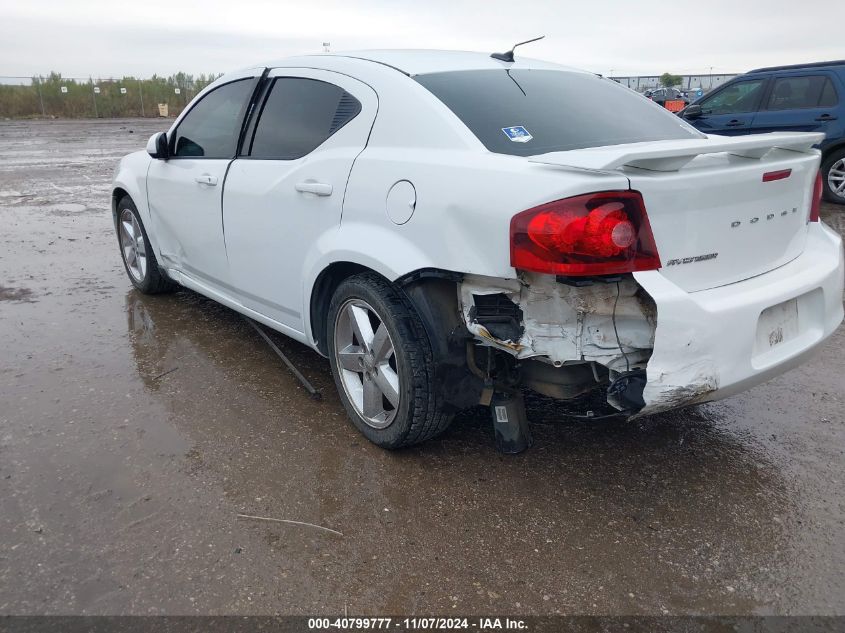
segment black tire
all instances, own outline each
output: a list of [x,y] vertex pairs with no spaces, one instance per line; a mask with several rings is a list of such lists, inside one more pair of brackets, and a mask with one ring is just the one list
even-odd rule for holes
[[[822,162],[821,168],[823,197],[826,201],[839,204],[845,204],[845,192],[841,195],[836,193],[831,189],[828,177],[832,166],[839,161],[845,161],[845,148],[841,148],[830,153]],[[839,166],[845,168],[845,164]]]
[[[332,371],[339,396],[352,422],[364,436],[376,445],[388,449],[396,449],[420,443],[432,438],[446,430],[452,418],[441,410],[440,397],[433,390],[434,366],[431,345],[421,320],[404,294],[397,288],[375,273],[363,273],[351,277],[342,282],[333,295],[328,312],[326,337]],[[359,412],[347,393],[339,367],[335,333],[341,309],[354,301],[363,301],[375,312],[374,316],[387,328],[393,347],[393,360],[399,380],[399,399],[392,421],[385,428],[374,428]],[[362,383],[367,379],[362,375]]]
[[[141,218],[133,201],[129,196],[124,196],[118,201],[115,223],[120,253],[129,280],[136,289],[145,294],[158,294],[172,291],[178,286],[166,276],[160,269]],[[127,260],[127,256],[121,240],[121,220],[127,212],[131,213],[135,220],[143,238],[143,243],[145,248],[146,264],[143,275],[139,275],[139,269],[133,272]]]

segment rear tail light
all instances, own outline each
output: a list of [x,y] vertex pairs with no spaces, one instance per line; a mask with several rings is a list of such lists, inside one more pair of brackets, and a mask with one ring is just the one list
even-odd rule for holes
[[822,195],[822,188],[823,184],[821,171],[819,172],[816,177],[811,204],[809,219],[810,222],[818,222]]
[[577,196],[541,205],[522,212],[512,218],[510,229],[511,265],[518,269],[564,276],[593,276],[626,273],[660,268],[661,264],[641,194],[635,191],[608,191]]

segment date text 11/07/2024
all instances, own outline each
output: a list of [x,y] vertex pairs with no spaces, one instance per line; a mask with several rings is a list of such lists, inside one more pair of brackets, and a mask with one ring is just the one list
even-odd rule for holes
[[386,617],[340,617],[336,618],[308,618],[308,630],[330,630],[334,629],[358,631],[363,630],[398,630],[402,631],[427,630],[524,630],[528,628],[526,622],[520,619],[493,617],[464,618],[422,617],[392,618]]

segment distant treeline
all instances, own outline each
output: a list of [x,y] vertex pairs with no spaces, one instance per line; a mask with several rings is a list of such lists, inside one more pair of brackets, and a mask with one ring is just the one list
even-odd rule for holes
[[53,72],[48,76],[33,77],[29,85],[13,85],[0,83],[0,118],[63,117],[71,118],[106,117],[159,117],[159,104],[167,104],[169,117],[178,114],[197,93],[219,76],[202,74],[198,76],[180,73],[165,77],[153,75],[150,79],[139,79],[132,77],[81,80],[64,78],[58,73]]

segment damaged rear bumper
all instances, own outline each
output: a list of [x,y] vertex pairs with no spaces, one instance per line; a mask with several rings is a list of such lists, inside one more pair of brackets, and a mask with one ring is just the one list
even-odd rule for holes
[[836,329],[843,319],[843,251],[840,236],[819,222],[809,227],[806,247],[802,255],[781,267],[748,280],[712,289],[689,293],[682,290],[656,271],[635,273],[634,278],[653,299],[657,308],[657,323],[652,354],[647,364],[647,382],[643,395],[646,404],[638,415],[649,414],[689,404],[728,397],[769,379],[801,363]]
[[707,290],[686,292],[657,271],[635,273],[616,282],[574,288],[547,275],[522,274],[520,279],[507,280],[466,274],[459,286],[460,312],[469,333],[477,343],[511,355],[521,367],[523,384],[553,397],[575,395],[621,376],[645,370],[646,382],[639,405],[630,408],[611,401],[612,405],[640,416],[730,396],[771,378],[803,362],[843,320],[843,255],[841,238],[822,223],[813,223],[809,228],[804,254],[779,268],[746,280]]

